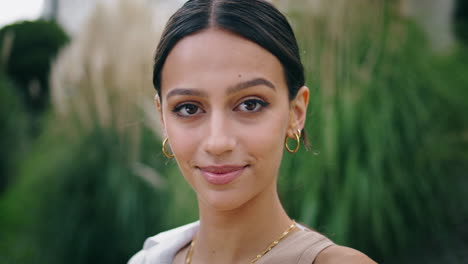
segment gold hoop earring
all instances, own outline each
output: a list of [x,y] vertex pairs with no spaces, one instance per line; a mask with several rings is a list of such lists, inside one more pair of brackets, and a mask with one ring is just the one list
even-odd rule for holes
[[285,145],[286,150],[290,153],[295,153],[299,150],[300,144],[300,137],[301,133],[299,128],[297,133],[294,133],[296,143],[296,147],[292,150],[288,145],[288,137],[286,136],[284,145]]
[[174,158],[174,155],[167,152],[166,147],[167,141],[168,143],[168,138],[165,138],[162,145],[162,151],[164,155],[168,158]]

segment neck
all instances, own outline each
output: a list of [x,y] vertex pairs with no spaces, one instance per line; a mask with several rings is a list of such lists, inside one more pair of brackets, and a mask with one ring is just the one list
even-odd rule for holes
[[264,191],[241,207],[230,211],[218,211],[199,201],[200,215],[200,227],[197,235],[195,248],[193,254],[193,259],[199,260],[193,262],[204,263],[247,263],[281,235],[291,224],[291,220],[287,215],[282,206],[279,200],[275,184]]

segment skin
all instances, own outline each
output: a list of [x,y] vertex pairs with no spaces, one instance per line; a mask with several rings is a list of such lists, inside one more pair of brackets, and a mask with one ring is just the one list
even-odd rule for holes
[[[191,263],[247,263],[280,235],[291,223],[279,200],[276,187],[278,172],[283,153],[285,136],[294,139],[294,133],[303,128],[309,99],[308,87],[301,87],[295,99],[290,102],[282,65],[278,59],[260,46],[237,35],[218,29],[209,29],[186,37],[177,43],[170,53],[162,70],[161,97],[156,97],[155,102],[160,114],[163,129],[182,174],[196,193],[199,205],[200,225]],[[209,182],[202,176],[205,167],[232,165],[240,168],[240,175],[229,184],[217,185]],[[174,263],[184,263],[187,247],[177,253]]]

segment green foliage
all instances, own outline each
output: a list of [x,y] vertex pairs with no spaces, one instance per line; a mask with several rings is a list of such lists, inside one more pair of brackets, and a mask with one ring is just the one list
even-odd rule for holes
[[[48,101],[48,79],[51,61],[63,45],[68,42],[68,38],[64,31],[55,22],[43,21],[38,21],[26,21],[13,24],[6,26],[0,30],[0,50],[4,50],[7,52],[3,58],[0,58],[0,70],[4,71],[15,83],[20,91],[27,106],[34,111],[43,111]],[[4,46],[10,46],[9,48]]]
[[307,129],[311,134],[313,149],[317,154],[303,152],[284,158],[280,180],[280,188],[286,207],[293,217],[327,234],[336,242],[362,250],[379,261],[395,255],[406,254],[404,249],[413,243],[424,244],[427,239],[439,240],[456,231],[452,228],[468,218],[465,203],[467,198],[460,185],[467,171],[468,145],[466,134],[468,123],[466,115],[468,95],[466,89],[468,68],[460,63],[452,63],[462,59],[453,57],[444,63],[433,57],[420,33],[408,22],[392,14],[391,9],[386,5],[369,7],[369,16],[353,16],[358,8],[348,5],[341,21],[324,21],[324,18],[313,19],[301,13],[297,14],[298,34],[303,49],[307,51],[304,57],[312,91],[311,111],[308,117]]
[[466,44],[468,44],[468,2],[464,0],[457,0],[456,2],[455,17],[455,30],[460,40],[464,42]]
[[[15,88],[6,76],[0,72],[0,144],[1,148],[0,155],[0,262],[5,263],[4,258],[6,250],[3,250],[11,240],[7,237],[14,237],[15,234],[9,233],[9,228],[16,224],[18,219],[12,219],[8,211],[2,205],[3,198],[8,187],[16,182],[16,171],[21,159],[24,155],[29,138],[26,132],[26,115],[21,101],[14,88]],[[14,203],[4,204],[11,206]],[[6,222],[9,217],[10,222]]]
[[[87,135],[76,137],[70,136],[69,132],[51,129],[39,141],[35,149],[23,163],[19,181],[9,191],[0,209],[9,217],[4,220],[1,231],[6,233],[7,241],[3,252],[10,252],[4,259],[14,262],[20,260],[37,263],[125,263],[133,253],[140,249],[145,238],[166,228],[162,215],[166,213],[167,195],[162,185],[156,187],[150,184],[149,177],[155,176],[150,174],[145,176],[135,166],[144,166],[131,162],[126,155],[129,147],[114,132],[97,129]],[[163,166],[162,159],[155,159],[155,153],[146,154],[145,163],[153,168]],[[149,150],[154,143],[153,134],[147,132],[145,139]]]
[[0,72],[0,144],[1,148],[0,155],[0,196],[10,180],[13,174],[14,165],[18,158],[24,150],[28,139],[26,132],[26,117],[21,100],[17,94],[15,88],[6,76]]

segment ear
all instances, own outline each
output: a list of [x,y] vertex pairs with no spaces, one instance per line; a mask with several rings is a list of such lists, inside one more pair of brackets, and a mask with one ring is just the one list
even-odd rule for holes
[[296,133],[298,129],[301,130],[304,128],[306,118],[310,92],[308,87],[302,86],[299,90],[295,98],[291,101],[290,108],[290,115],[288,131],[288,136],[294,139],[294,133]]
[[162,103],[159,95],[157,92],[154,98],[155,105],[157,110],[159,114],[161,126],[164,138],[165,137],[167,137],[166,129],[165,128],[165,124],[162,112]]

